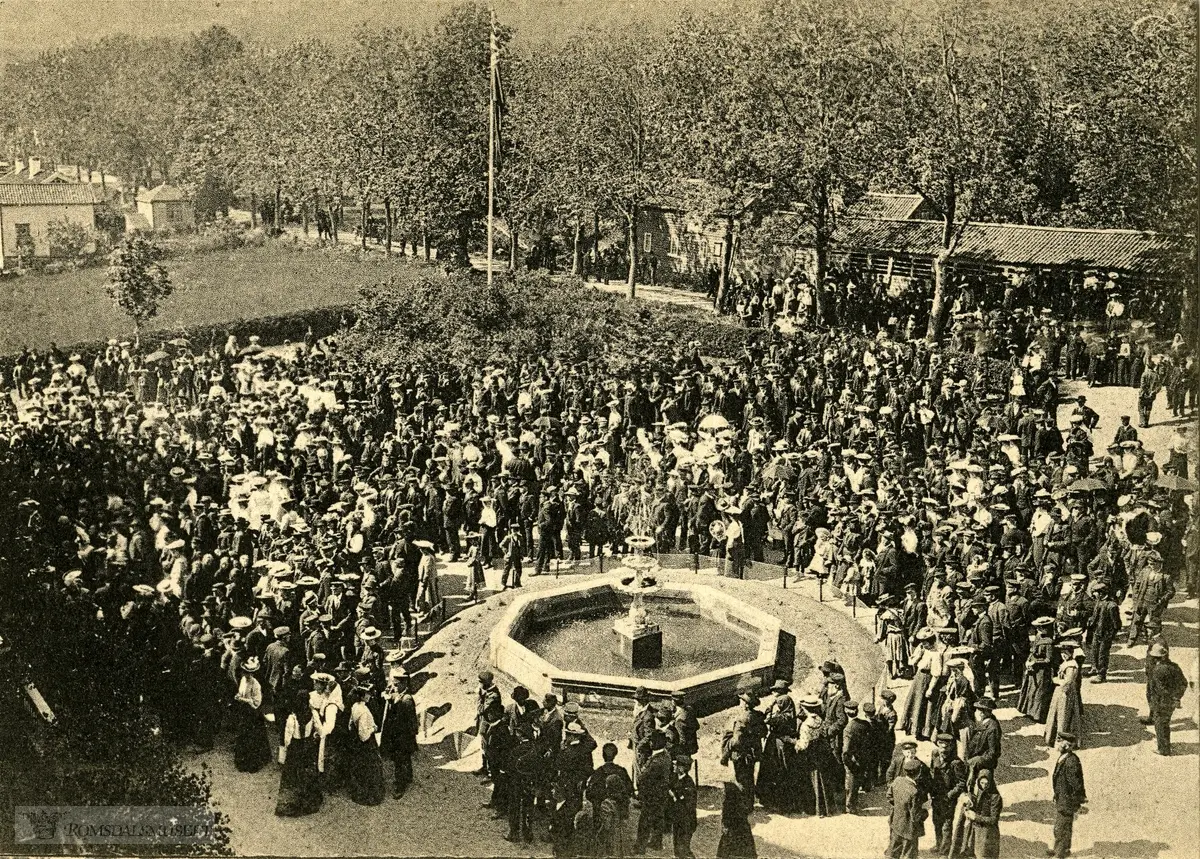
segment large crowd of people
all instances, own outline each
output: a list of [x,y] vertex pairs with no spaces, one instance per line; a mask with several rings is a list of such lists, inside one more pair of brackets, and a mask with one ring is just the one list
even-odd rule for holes
[[[376,368],[340,351],[336,338],[269,350],[254,342],[199,349],[179,338],[150,354],[115,339],[96,355],[27,352],[18,359],[0,404],[0,473],[9,494],[0,515],[30,584],[50,587],[86,633],[124,642],[134,683],[171,737],[207,749],[228,729],[238,770],[282,762],[279,815],[312,813],[331,789],[367,805],[384,801],[389,767],[397,796],[411,779],[418,718],[403,661],[440,619],[439,564],[466,560],[469,591],[479,594],[487,567],[504,566],[504,588],[522,586],[523,564],[543,573],[552,559],[623,551],[628,536],[649,531],[658,549],[718,556],[731,577],[775,548],[789,576],[816,576],[878,612],[879,639],[892,678],[912,680],[899,706],[866,688],[853,700],[835,663],[820,697],[797,701],[782,683],[762,702],[747,695],[725,738],[728,855],[744,855],[752,804],[786,812],[828,814],[857,809],[859,791],[887,783],[894,813],[892,857],[913,855],[924,803],[930,804],[939,849],[994,856],[1001,732],[990,712],[1005,693],[1044,730],[1046,745],[1074,746],[1086,737],[1083,675],[1105,682],[1109,650],[1118,636],[1149,644],[1148,700],[1161,754],[1170,753],[1170,715],[1182,694],[1160,635],[1164,611],[1180,583],[1194,597],[1197,537],[1189,440],[1181,428],[1165,462],[1144,446],[1129,418],[1105,427],[1083,397],[1061,404],[1060,377],[1078,375],[1068,327],[1030,312],[1000,310],[975,320],[996,348],[931,348],[895,316],[874,316],[869,336],[774,332],[733,362],[704,362],[698,344],[668,344],[630,371],[532,357],[489,366]],[[607,747],[598,766],[576,702],[503,700],[484,677],[478,716],[488,770],[513,839],[527,838],[532,815],[542,808],[563,851],[579,831],[597,855],[620,855],[635,782],[641,818],[628,850],[658,844],[670,818],[681,833],[694,825],[694,786],[686,775],[696,746],[684,702],[639,709],[634,780],[626,784]],[[1166,358],[1129,366],[1142,387],[1164,360],[1196,370],[1181,344]],[[896,731],[938,744],[933,766],[915,760],[913,742],[895,745]],[[1178,413],[1195,408],[1195,384],[1177,399]]]

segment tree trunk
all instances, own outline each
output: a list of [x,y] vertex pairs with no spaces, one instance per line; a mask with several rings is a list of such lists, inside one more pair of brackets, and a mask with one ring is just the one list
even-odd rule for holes
[[828,237],[824,236],[821,230],[817,230],[814,243],[814,254],[816,259],[815,282],[813,286],[813,315],[815,323],[822,326],[826,321],[826,306],[825,283],[828,255]]
[[637,206],[632,204],[629,209],[628,226],[628,258],[627,291],[628,298],[632,299],[636,297],[636,289],[638,253]]
[[578,277],[582,275],[582,248],[583,228],[581,219],[577,218],[575,224],[571,272],[573,276]]
[[278,235],[281,231],[281,184],[277,182],[275,186],[273,220],[273,232]]
[[392,251],[392,211],[390,197],[384,197],[385,221],[385,254],[391,257]]
[[593,273],[598,275],[600,260],[600,251],[599,247],[600,235],[600,219],[598,210],[594,210],[593,215],[592,264],[593,262]]
[[258,199],[256,191],[251,191],[250,200],[251,228],[254,229],[258,227],[257,217]]
[[[451,261],[456,265],[460,265],[465,269],[470,269],[470,222],[465,218],[460,218],[455,236],[455,259]],[[443,256],[439,252],[438,259]]]
[[733,255],[733,235],[734,223],[732,217],[726,217],[722,256],[717,289],[714,298],[714,309],[719,313],[722,309],[728,291]]
[[360,206],[360,219],[361,247],[364,252],[367,248],[367,240],[369,224],[369,198],[365,195],[361,197]]
[[518,269],[519,263],[519,232],[514,226],[511,230],[510,241],[510,249],[509,270],[515,273]]
[[303,234],[305,237],[309,237],[309,209],[308,202],[304,201],[301,205],[301,211]]
[[947,275],[946,269],[950,253],[948,249],[942,249],[933,260],[934,292],[928,323],[926,339],[932,344],[937,342],[941,338],[948,308],[948,285],[946,281]]
[[421,238],[424,259],[428,262],[431,258],[431,254],[430,239],[427,227],[422,227]]
[[100,164],[100,182],[102,190],[106,192],[106,180],[104,168],[104,164]]
[[330,223],[331,237],[335,245],[339,240],[339,230],[343,212],[340,198],[330,207]]

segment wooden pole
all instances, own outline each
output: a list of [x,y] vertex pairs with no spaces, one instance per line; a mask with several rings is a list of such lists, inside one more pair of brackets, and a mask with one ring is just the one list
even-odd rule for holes
[[490,35],[489,116],[488,171],[487,257],[487,283],[490,287],[493,282],[494,216],[494,201],[495,173],[494,169],[496,128],[496,107],[495,103],[496,91],[497,58],[495,33],[496,21],[494,9],[490,9],[491,26]]

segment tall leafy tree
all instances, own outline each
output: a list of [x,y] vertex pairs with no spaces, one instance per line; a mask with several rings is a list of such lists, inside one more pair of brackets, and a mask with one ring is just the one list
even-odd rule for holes
[[886,62],[881,88],[886,101],[880,111],[879,134],[888,150],[886,182],[920,195],[942,223],[940,249],[934,261],[934,293],[927,334],[931,338],[940,337],[954,294],[947,269],[967,224],[1001,210],[1023,178],[1022,164],[1034,130],[1029,118],[1036,113],[1037,95],[1026,54],[996,13],[997,4],[949,0],[933,0],[899,16],[878,41],[879,56]]

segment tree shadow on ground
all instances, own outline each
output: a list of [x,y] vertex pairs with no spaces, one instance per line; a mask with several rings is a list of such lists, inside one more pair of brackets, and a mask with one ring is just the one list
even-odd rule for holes
[[1001,820],[1000,835],[1000,848],[999,855],[1013,857],[1044,857],[1049,845],[1044,842],[1018,837],[1005,832],[1003,822]]
[[1003,810],[1005,814],[1011,812],[1016,820],[1027,821],[1049,824],[1053,823],[1055,816],[1055,806],[1053,801],[1048,799],[1038,799],[1036,800],[1026,800],[1010,805],[1006,804]]
[[1157,856],[1163,851],[1169,849],[1169,845],[1161,842],[1155,842],[1144,839],[1138,839],[1125,842],[1115,842],[1099,841],[1095,842],[1090,850],[1085,851],[1079,855],[1097,856],[1106,859],[1152,859]]
[[1126,747],[1138,745],[1146,739],[1146,729],[1138,720],[1138,712],[1136,708],[1118,704],[1100,704],[1092,703],[1084,705],[1083,725],[1084,729],[1081,744],[1084,748],[1107,747]]
[[[1164,621],[1169,623],[1190,624],[1200,623],[1200,607],[1192,606],[1185,603],[1175,603],[1166,610],[1163,617]],[[1196,646],[1195,633],[1194,629],[1192,644]]]
[[1025,735],[1010,733],[1010,731],[1031,723],[1023,717],[1017,720],[1010,720],[1002,741],[1000,765],[996,774],[997,783],[1001,785],[1046,777],[1049,768],[1050,750],[1041,745],[1042,737],[1040,733],[1036,735]]
[[445,657],[445,653],[437,651],[425,651],[418,654],[405,662],[405,669],[411,675],[415,675],[420,672],[434,661],[440,658]]

